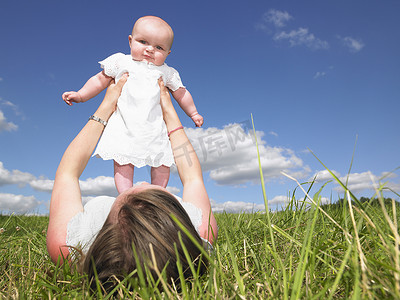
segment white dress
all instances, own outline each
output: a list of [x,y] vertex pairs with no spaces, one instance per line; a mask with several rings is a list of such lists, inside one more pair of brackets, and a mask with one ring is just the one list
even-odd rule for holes
[[141,167],[147,165],[155,167],[162,165],[171,166],[174,162],[171,146],[167,134],[167,129],[163,119],[160,101],[160,91],[158,83],[158,78],[162,77],[166,86],[173,91],[183,86],[179,74],[175,69],[164,64],[159,66],[143,61],[134,61],[130,55],[117,53],[99,62],[106,75],[114,78],[118,81],[124,73],[129,72],[129,77],[123,88],[118,102],[117,109],[111,116],[95,151],[95,155],[105,160],[112,159],[121,165],[132,164],[137,167]]
[[[66,245],[78,248],[82,250],[83,254],[86,254],[108,216],[115,199],[114,197],[104,196],[100,196],[92,199],[87,203],[85,205],[83,211],[78,213],[69,220],[67,227]],[[191,203],[183,202],[181,198],[175,195],[176,198],[183,207],[189,216],[196,230],[198,231],[199,227],[202,223],[202,211]],[[212,247],[207,240],[203,239],[206,249],[212,249]],[[74,253],[73,248],[69,248],[70,253]]]

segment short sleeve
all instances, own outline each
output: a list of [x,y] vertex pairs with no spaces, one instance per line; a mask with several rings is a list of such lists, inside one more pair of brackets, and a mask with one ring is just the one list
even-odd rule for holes
[[72,217],[67,226],[67,230],[66,245],[79,248],[85,253],[87,252],[107,218],[115,199],[116,198],[105,196],[99,196],[91,200],[84,206],[84,210]]
[[193,225],[197,232],[199,232],[199,227],[201,226],[202,222],[202,211],[197,207],[191,203],[187,202],[184,202],[180,196],[174,195],[175,197],[185,210],[190,218]]
[[[198,233],[199,233],[199,227],[201,226],[202,222],[202,211],[197,207],[191,203],[187,202],[183,202],[181,198],[175,195],[175,196],[187,213],[193,225]],[[201,237],[203,244],[204,249],[205,249],[209,251],[213,251],[214,249],[210,242],[202,237]]]
[[104,70],[105,74],[108,76],[115,78],[120,72],[122,68],[122,64],[125,57],[125,54],[121,53],[116,53],[99,62],[99,63]]
[[179,74],[178,71],[171,67],[168,67],[168,71],[166,75],[166,85],[170,90],[175,91],[180,88],[185,88],[185,87],[182,82]]

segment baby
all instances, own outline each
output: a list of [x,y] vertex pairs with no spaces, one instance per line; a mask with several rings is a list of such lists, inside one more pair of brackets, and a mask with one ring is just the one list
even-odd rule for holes
[[182,109],[194,122],[199,128],[203,123],[203,117],[198,113],[190,93],[183,85],[178,72],[164,62],[171,51],[174,35],[170,26],[163,19],[153,16],[146,16],[137,20],[129,37],[129,42],[131,51],[130,55],[119,53],[112,55],[100,62],[103,71],[90,78],[78,92],[65,92],[62,96],[63,100],[69,105],[80,102],[84,102],[94,97],[107,87],[113,78],[117,82],[125,73],[129,73],[128,79],[121,93],[116,110],[110,118],[94,153],[105,160],[114,159],[114,177],[117,190],[120,193],[133,186],[134,166],[141,167],[147,165],[151,165],[151,183],[166,187],[169,179],[170,167],[174,162],[169,137],[163,118],[160,103],[160,91],[157,79],[161,77]]

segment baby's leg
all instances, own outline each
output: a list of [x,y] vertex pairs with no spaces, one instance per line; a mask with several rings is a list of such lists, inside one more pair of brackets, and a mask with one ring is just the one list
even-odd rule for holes
[[166,166],[162,165],[159,167],[152,167],[151,170],[151,184],[153,184],[161,186],[165,188],[167,185],[169,180],[170,172],[170,168]]
[[116,187],[119,194],[120,194],[133,186],[134,165],[130,164],[124,165],[119,165],[115,160],[114,163],[114,178]]

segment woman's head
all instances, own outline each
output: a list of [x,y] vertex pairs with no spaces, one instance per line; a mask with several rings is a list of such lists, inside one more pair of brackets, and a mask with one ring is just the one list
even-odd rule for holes
[[[116,277],[120,281],[128,274],[136,270],[139,263],[142,270],[148,269],[155,280],[159,277],[153,265],[153,257],[155,257],[159,273],[165,268],[165,278],[175,280],[179,278],[178,268],[176,264],[177,258],[174,245],[176,245],[180,262],[184,271],[185,277],[190,277],[189,263],[186,259],[179,238],[179,231],[183,243],[188,251],[195,266],[200,265],[200,273],[205,271],[205,259],[200,257],[201,252],[193,243],[187,235],[183,233],[171,217],[173,214],[179,221],[201,245],[201,239],[193,226],[187,213],[174,196],[165,191],[158,189],[147,189],[137,193],[126,194],[124,201],[118,206],[118,210],[114,216],[110,215],[89,250],[83,264],[83,269],[92,281],[92,288],[96,286],[94,280],[96,272],[105,289],[109,291],[114,287],[117,281],[112,279]],[[138,254],[136,260],[133,249]]]

